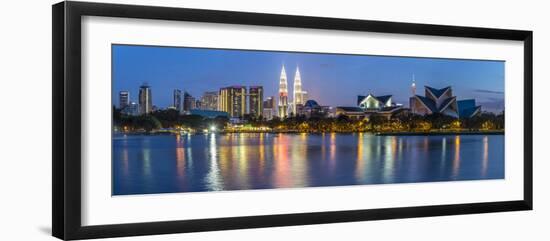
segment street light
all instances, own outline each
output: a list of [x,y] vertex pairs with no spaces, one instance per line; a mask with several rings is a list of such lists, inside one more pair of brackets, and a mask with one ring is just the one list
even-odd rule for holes
[[215,132],[216,130],[216,126],[211,126],[210,129],[210,131]]

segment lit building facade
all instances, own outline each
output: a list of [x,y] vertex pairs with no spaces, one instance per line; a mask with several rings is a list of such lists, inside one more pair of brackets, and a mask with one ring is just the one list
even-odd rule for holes
[[231,87],[221,88],[219,92],[218,103],[218,110],[221,111],[227,112],[231,118],[239,118],[243,117],[246,112],[246,88],[243,86],[229,86]]
[[296,116],[297,112],[298,114],[296,106],[299,105],[303,105],[305,102],[304,98],[303,100],[302,86],[300,72],[298,67],[296,70],[296,71],[294,79],[293,98],[293,112]]
[[127,91],[120,91],[119,94],[119,109],[121,109],[121,110],[128,106],[130,103],[130,99],[129,92]]
[[279,93],[278,112],[278,116],[281,118],[286,118],[288,115],[288,107],[289,109],[288,102],[288,94],[287,81],[287,77],[286,72],[284,67],[283,65],[280,77],[279,88]]
[[254,117],[258,117],[262,115],[263,113],[263,87],[261,86],[251,86],[249,87],[248,100],[249,110],[249,114]]
[[152,99],[151,90],[150,86],[145,83],[144,84],[140,86],[139,93],[139,112],[141,115],[148,114],[152,112]]
[[[365,113],[365,117],[369,117],[373,115],[384,117],[388,119],[399,114],[404,114],[406,111],[402,107],[402,105],[395,104],[392,100],[392,95],[375,96],[371,94],[365,96],[358,96],[357,101],[357,106],[362,109]],[[351,113],[347,115],[357,116],[355,113]]]
[[218,110],[218,92],[214,91],[206,91],[208,92],[204,92],[201,98],[201,104],[200,109],[205,110],[210,110],[214,111]]
[[392,95],[376,96],[372,94],[369,94],[365,96],[361,95],[357,96],[357,106],[350,107],[346,106],[340,106],[336,107],[335,114],[337,116],[341,116],[343,115],[353,119],[359,119],[368,118],[371,116],[379,116],[388,119],[395,116],[399,114],[404,114],[405,112],[401,105],[396,104],[392,102]]
[[366,96],[359,96],[358,95],[357,102],[358,107],[359,107],[365,111],[378,111],[383,109],[384,108],[391,107],[392,105],[392,95],[376,96],[370,94]]

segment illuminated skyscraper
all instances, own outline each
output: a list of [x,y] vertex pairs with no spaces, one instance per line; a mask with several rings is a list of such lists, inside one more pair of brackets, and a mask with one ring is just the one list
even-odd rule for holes
[[305,101],[304,102],[302,90],[301,78],[299,70],[299,68],[297,68],[294,80],[293,97],[293,101],[292,110],[295,115],[297,113],[297,109],[296,106],[299,105],[303,105]]
[[129,92],[127,91],[120,91],[119,94],[119,109],[121,109],[121,110],[128,106],[130,104],[129,97]]
[[223,111],[228,113],[230,117],[237,118],[243,117],[246,112],[246,88],[243,86],[229,86],[231,87],[221,88],[219,92],[218,103],[218,110]]
[[143,114],[147,114],[151,112],[152,110],[152,99],[151,90],[150,86],[146,83],[145,83],[140,87],[139,94],[139,113],[143,115]]
[[205,110],[211,110],[215,111],[218,110],[218,92],[214,91],[206,91],[208,92],[204,92],[203,96],[201,98],[201,104],[200,109]]
[[262,115],[263,109],[263,87],[261,86],[250,86],[249,89],[249,95],[248,93],[249,99],[248,103],[249,105],[249,114],[254,117],[258,117]]
[[287,78],[284,66],[283,65],[280,77],[279,90],[278,114],[279,118],[286,118],[288,115],[288,95],[287,82]]

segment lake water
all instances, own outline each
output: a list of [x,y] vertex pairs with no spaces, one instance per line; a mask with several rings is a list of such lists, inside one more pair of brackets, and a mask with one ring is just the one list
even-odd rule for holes
[[460,135],[438,136],[377,136],[365,133],[343,134],[288,134],[256,133],[179,135],[113,135],[113,195],[186,192],[306,187],[425,182],[490,179],[504,179],[504,135]]

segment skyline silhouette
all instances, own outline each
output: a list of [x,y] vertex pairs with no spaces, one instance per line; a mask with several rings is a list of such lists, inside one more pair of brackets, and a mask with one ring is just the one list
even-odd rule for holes
[[323,105],[338,106],[356,106],[357,95],[365,95],[371,93],[375,95],[393,95],[394,102],[408,106],[408,99],[411,95],[411,87],[413,76],[416,81],[417,94],[423,95],[423,86],[428,85],[437,88],[452,86],[454,94],[461,99],[475,98],[484,111],[501,112],[504,108],[504,61],[482,60],[468,60],[414,57],[384,56],[287,52],[171,47],[120,45],[112,45],[112,84],[113,105],[118,105],[118,92],[124,90],[129,91],[131,100],[137,102],[137,96],[140,84],[147,83],[151,86],[153,104],[164,109],[172,104],[172,93],[174,89],[181,89],[198,98],[206,91],[217,91],[221,88],[234,85],[255,86],[264,86],[264,99],[271,95],[277,98],[280,73],[283,64],[287,71],[289,93],[293,92],[293,83],[295,71],[299,67],[301,75],[302,89],[308,92],[309,99],[313,99]]

